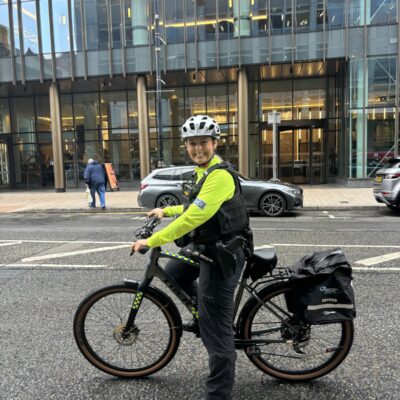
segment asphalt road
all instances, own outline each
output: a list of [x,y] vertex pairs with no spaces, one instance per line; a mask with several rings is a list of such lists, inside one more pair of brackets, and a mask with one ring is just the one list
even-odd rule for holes
[[[200,399],[207,372],[207,357],[201,342],[189,333],[185,333],[176,357],[165,369],[146,379],[132,381],[115,378],[93,368],[78,351],[72,333],[72,320],[79,302],[92,290],[124,278],[141,279],[145,256],[129,257],[129,245],[134,229],[143,224],[140,214],[33,214],[0,214],[0,399]],[[238,353],[236,382],[234,389],[234,399],[398,399],[400,383],[399,362],[400,358],[399,301],[400,263],[400,216],[385,210],[365,211],[302,212],[275,219],[255,217],[251,220],[257,246],[275,245],[280,266],[292,264],[304,255],[327,248],[342,247],[354,268],[354,284],[357,302],[356,335],[351,353],[340,367],[327,376],[308,384],[290,384],[265,376],[250,363],[242,352]],[[189,317],[189,313],[180,307],[184,319]]]

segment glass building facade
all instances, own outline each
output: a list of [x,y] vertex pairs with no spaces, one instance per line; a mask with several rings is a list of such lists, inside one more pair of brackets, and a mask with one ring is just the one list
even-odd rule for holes
[[386,157],[398,154],[399,145],[400,13],[398,0],[49,0],[28,1],[0,0],[0,187],[77,187],[82,184],[83,170],[89,157],[112,163],[119,181],[136,180],[156,166],[158,157],[155,85],[155,54],[154,11],[156,1],[159,10],[161,35],[165,42],[160,51],[162,78],[162,126],[163,158],[167,165],[189,163],[179,136],[179,127],[190,115],[207,113],[219,121],[223,134],[217,150],[243,173],[263,179],[272,178],[272,130],[267,114],[275,110],[281,113],[278,138],[278,177],[283,180],[303,184],[338,182],[354,185],[367,184]]

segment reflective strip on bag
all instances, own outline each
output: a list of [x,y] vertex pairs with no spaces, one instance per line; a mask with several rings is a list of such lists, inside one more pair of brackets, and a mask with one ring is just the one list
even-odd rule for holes
[[354,304],[339,304],[325,303],[327,304],[315,305],[309,305],[307,306],[307,310],[311,310],[328,309],[337,308],[350,309],[354,309]]

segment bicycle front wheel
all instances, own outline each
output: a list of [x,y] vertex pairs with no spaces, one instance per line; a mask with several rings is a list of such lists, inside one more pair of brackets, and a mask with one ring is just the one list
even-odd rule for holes
[[291,290],[290,283],[281,283],[260,290],[258,296],[265,304],[260,304],[256,299],[252,298],[245,304],[239,318],[239,323],[241,338],[248,339],[259,339],[258,343],[246,349],[246,354],[253,364],[266,373],[276,378],[291,381],[308,381],[322,376],[332,371],[345,359],[352,345],[354,333],[354,329],[352,321],[319,325],[310,325],[298,321],[295,316],[288,311],[284,294]]
[[103,288],[93,293],[83,300],[76,312],[74,320],[74,335],[78,347],[87,360],[102,371],[116,376],[128,378],[137,378],[146,376],[158,371],[167,365],[173,358],[179,345],[181,333],[181,319],[176,307],[168,297],[159,290],[149,288],[144,295],[133,327],[128,335],[123,331],[137,291],[134,287],[123,284],[119,284]]

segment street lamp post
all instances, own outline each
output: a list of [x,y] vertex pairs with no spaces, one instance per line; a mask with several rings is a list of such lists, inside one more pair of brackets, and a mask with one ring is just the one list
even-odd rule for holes
[[162,39],[160,35],[160,29],[158,7],[158,0],[154,0],[155,24],[155,58],[156,80],[156,111],[157,133],[158,160],[158,167],[162,167],[165,166],[163,157],[162,118],[162,114],[161,83],[162,83],[160,67],[160,60],[161,42],[165,43]]

